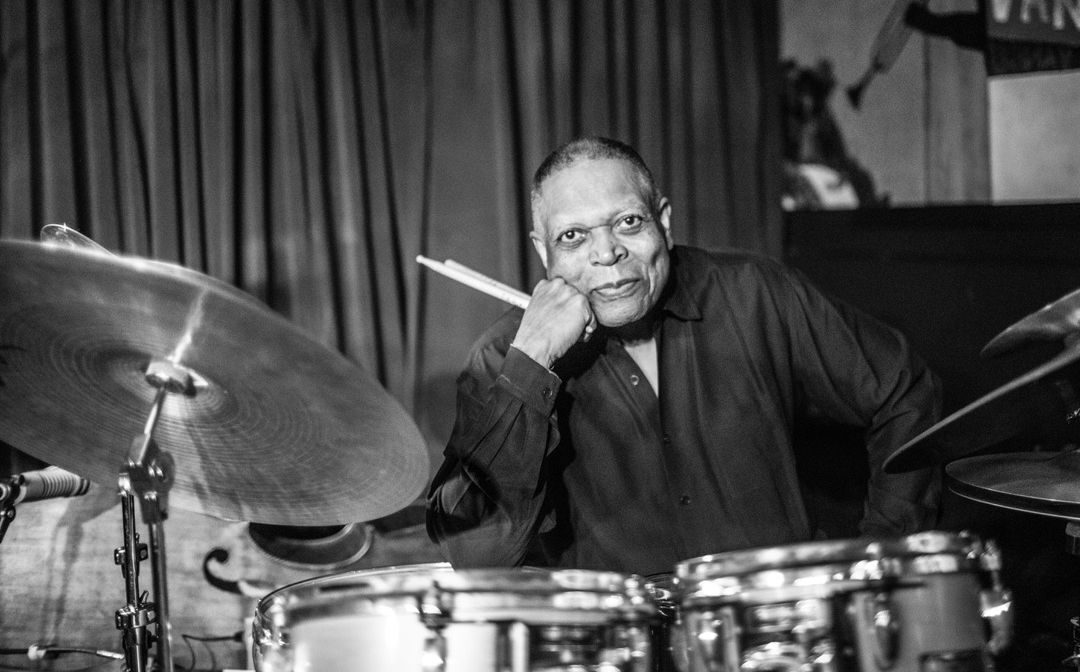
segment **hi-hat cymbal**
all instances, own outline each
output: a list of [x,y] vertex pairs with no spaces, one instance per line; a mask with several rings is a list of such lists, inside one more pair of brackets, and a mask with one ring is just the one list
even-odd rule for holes
[[221,518],[281,525],[332,525],[376,519],[406,507],[422,490],[429,474],[424,439],[408,414],[367,371],[320,344],[249,295],[213,278],[173,264],[24,241],[0,241],[0,438],[16,448],[103,485],[116,484],[134,438],[143,432],[157,391],[143,375],[151,361],[165,360],[188,368],[196,382],[195,394],[166,394],[154,434],[157,445],[175,460],[175,480],[169,493],[172,506]]
[[1038,341],[1064,340],[1080,333],[1080,290],[1076,290],[1045,306],[1008,327],[992,339],[983,349],[980,354],[984,357],[995,357],[1014,350],[1023,345]]
[[1076,419],[1080,409],[1080,345],[1074,345],[1046,363],[1015,379],[947,417],[900,447],[884,461],[884,470],[892,474],[949,462],[956,458],[1020,437],[1036,442],[1063,442],[1072,439],[1080,429]]
[[969,457],[954,462],[946,466],[949,489],[966,498],[1003,508],[1061,518],[1080,519],[1080,451],[1070,450],[1057,452],[1008,453]]

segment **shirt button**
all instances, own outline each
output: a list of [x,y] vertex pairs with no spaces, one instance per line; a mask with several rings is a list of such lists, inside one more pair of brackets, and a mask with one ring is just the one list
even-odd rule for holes
[[662,434],[662,440],[663,444],[667,445],[671,443],[670,435],[666,434]]
[[631,374],[630,377],[630,381],[633,386],[637,386],[639,383],[639,376],[635,374]]
[[689,505],[691,500],[689,496],[687,495],[682,495],[679,500],[679,504],[683,506],[685,506]]

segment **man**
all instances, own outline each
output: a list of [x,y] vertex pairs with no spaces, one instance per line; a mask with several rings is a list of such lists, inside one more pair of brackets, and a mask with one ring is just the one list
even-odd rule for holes
[[939,412],[939,383],[896,331],[827,298],[774,261],[737,251],[711,252],[672,244],[670,202],[659,193],[648,168],[632,148],[607,138],[587,138],[568,143],[548,157],[536,172],[532,191],[533,242],[548,275],[537,284],[527,310],[510,310],[479,339],[459,380],[456,424],[428,497],[428,531],[456,567],[535,564],[649,574],[670,572],[677,562],[713,552],[807,541],[812,533],[800,494],[793,457],[792,428],[796,418],[812,409],[838,421],[865,426],[872,475],[861,532],[870,535],[902,535],[933,525],[939,486],[932,472],[886,476],[879,467],[888,454],[935,421]]

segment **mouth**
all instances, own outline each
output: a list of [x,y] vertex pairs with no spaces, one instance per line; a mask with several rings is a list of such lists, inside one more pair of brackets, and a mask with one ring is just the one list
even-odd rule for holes
[[613,300],[623,298],[636,292],[640,282],[637,278],[628,278],[604,284],[593,288],[590,293],[599,298],[605,300]]

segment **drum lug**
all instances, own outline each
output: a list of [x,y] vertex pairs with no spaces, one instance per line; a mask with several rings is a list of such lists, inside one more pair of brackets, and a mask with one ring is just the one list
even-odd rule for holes
[[515,622],[510,625],[507,633],[509,644],[510,672],[528,672],[530,663],[530,648],[531,634],[528,626],[521,622]]
[[1004,588],[1000,579],[1000,571],[1002,564],[1000,550],[995,542],[988,540],[980,557],[981,566],[990,573],[991,587],[980,592],[980,601],[981,615],[990,627],[990,637],[987,646],[991,654],[998,655],[1012,643],[1013,619],[1011,608],[1012,596],[1010,591]]
[[445,668],[446,654],[446,650],[445,641],[441,630],[435,629],[436,630],[429,629],[424,639],[423,650],[421,658],[421,664],[422,672],[444,672]]
[[895,615],[888,592],[879,592],[867,603],[870,610],[870,621],[872,625],[873,635],[874,658],[879,669],[889,669],[895,664],[898,654],[900,629],[901,625]]
[[807,669],[817,670],[819,668],[809,668],[804,664],[805,650],[803,646],[792,642],[769,642],[769,643],[756,647],[744,653],[739,672],[801,672]]
[[1009,647],[1012,641],[1013,619],[1011,608],[1012,596],[1010,590],[998,588],[980,591],[980,604],[982,616],[989,626],[990,632],[990,637],[987,643],[990,653],[996,656]]
[[440,598],[439,592],[433,588],[416,595],[416,609],[420,617],[420,621],[426,628],[421,659],[421,672],[444,672],[446,665],[446,644],[443,630],[448,620],[447,611]]

